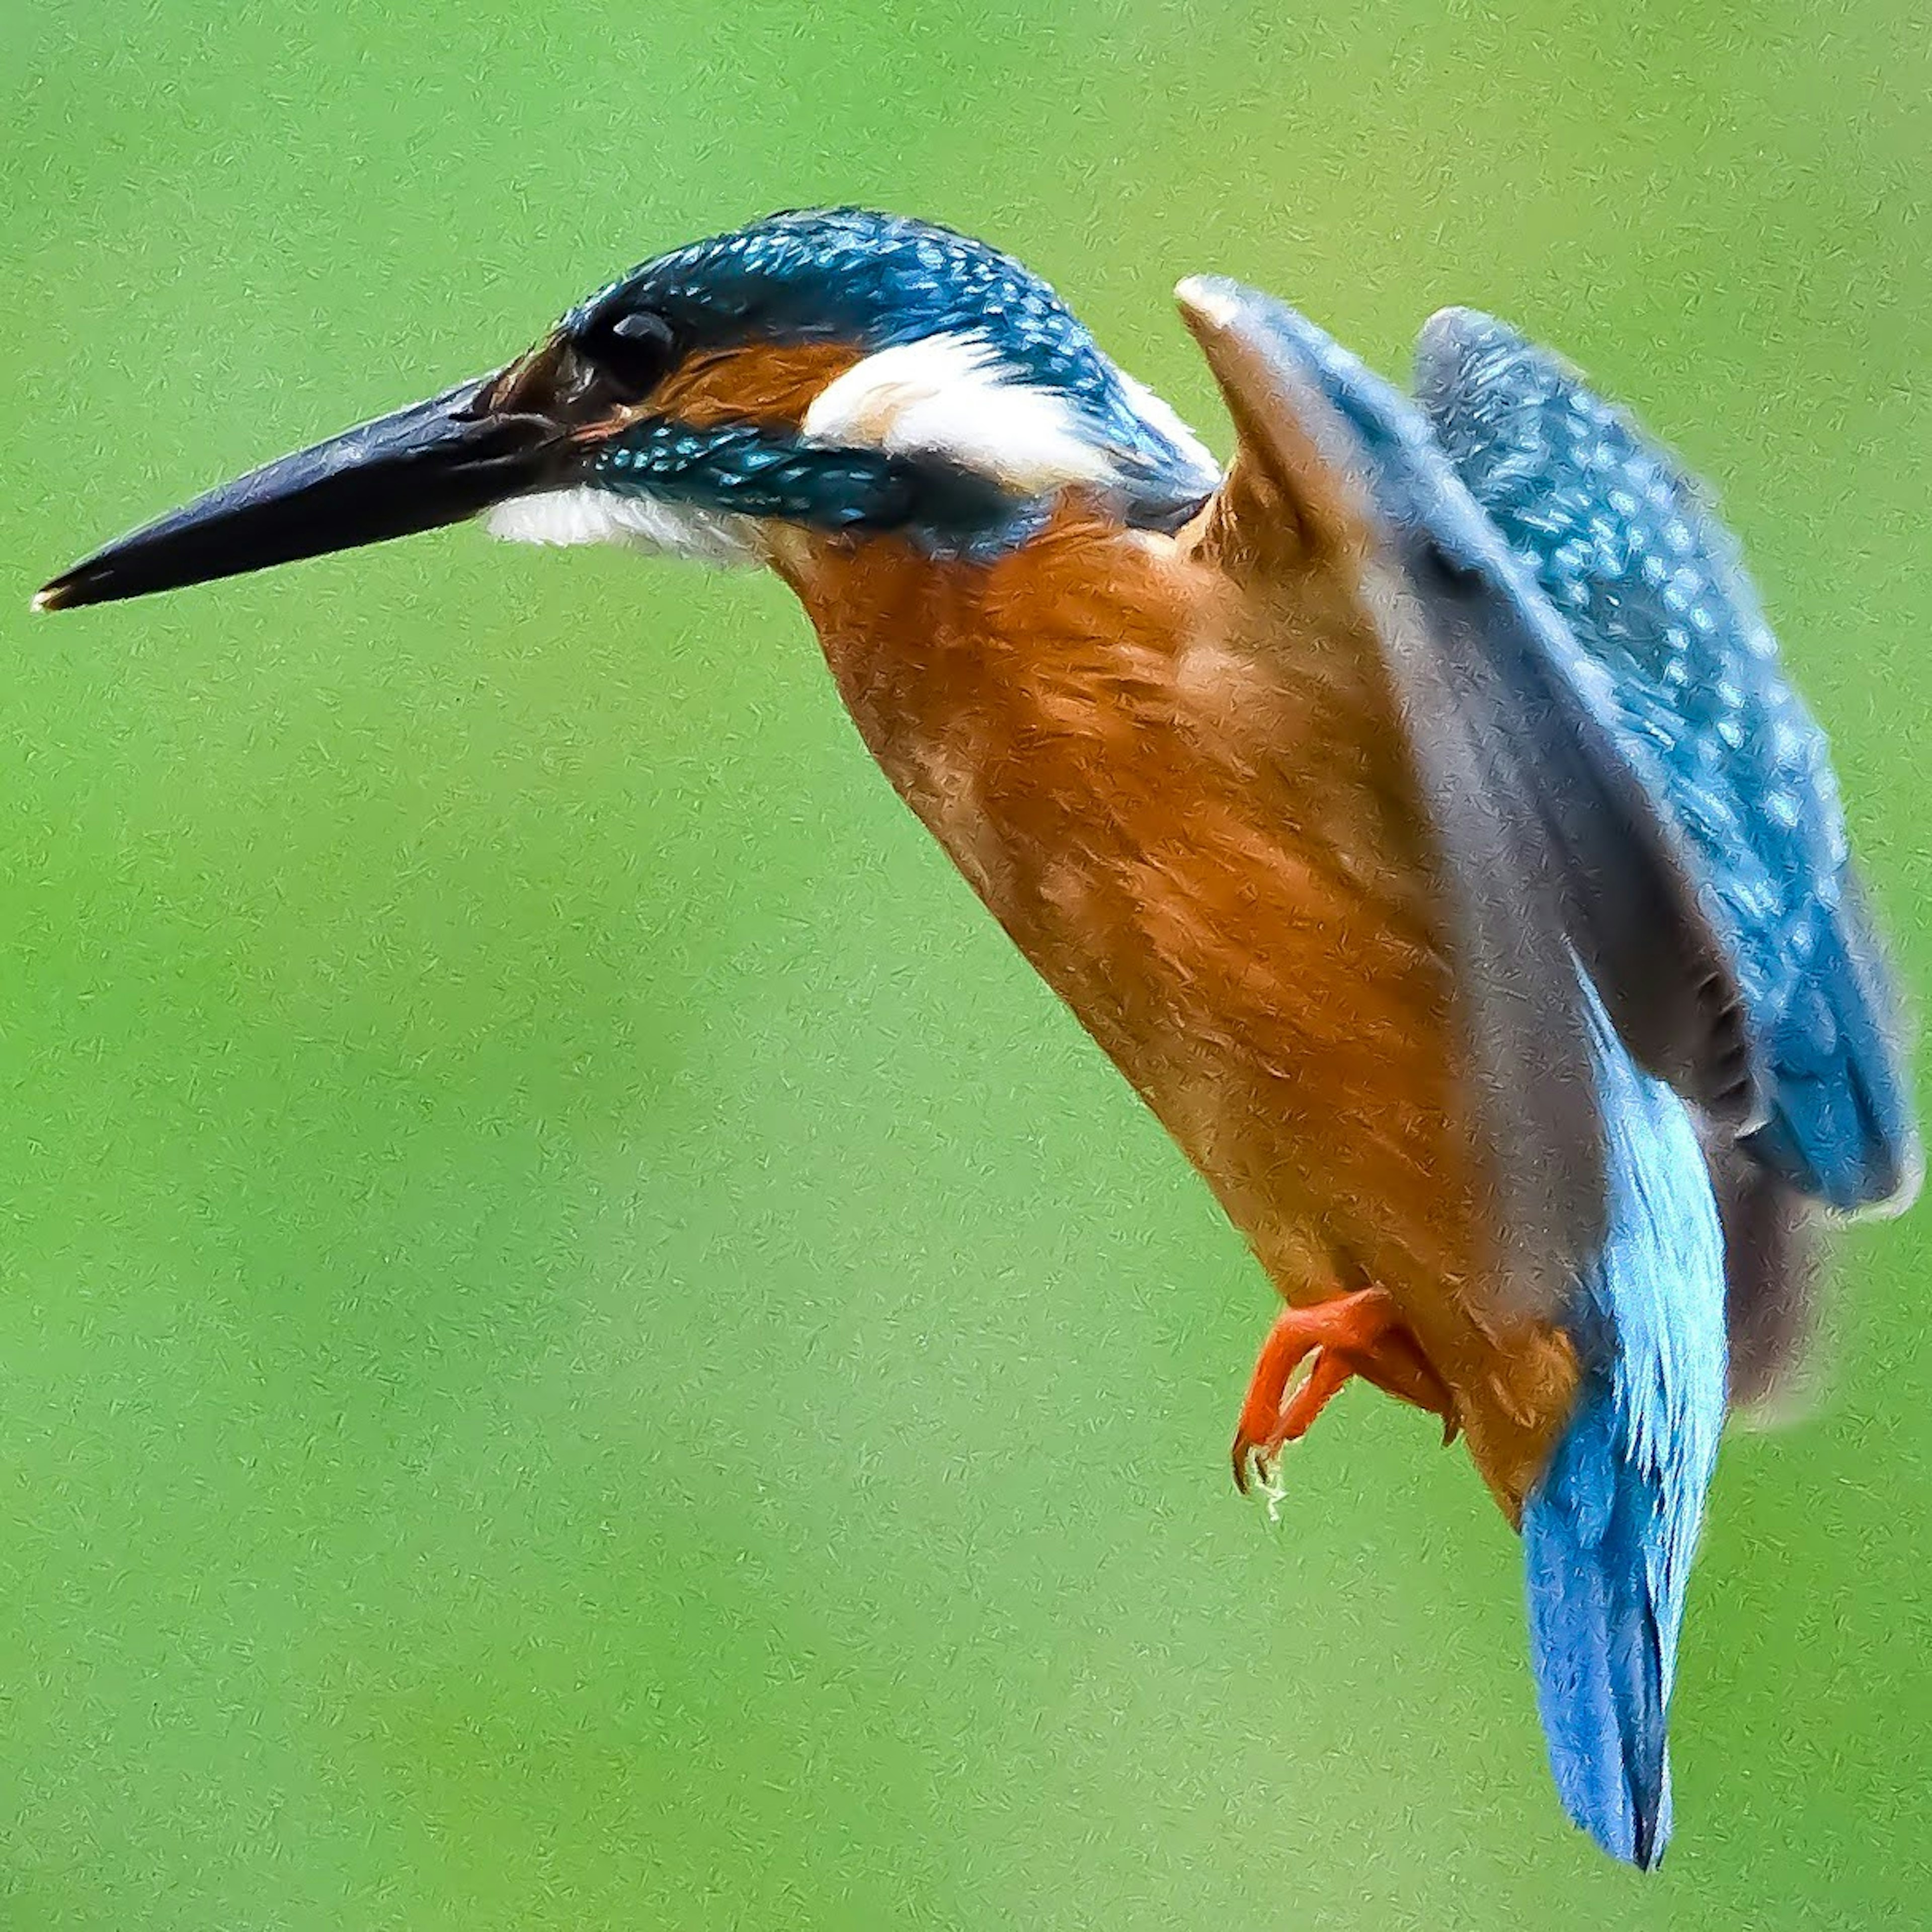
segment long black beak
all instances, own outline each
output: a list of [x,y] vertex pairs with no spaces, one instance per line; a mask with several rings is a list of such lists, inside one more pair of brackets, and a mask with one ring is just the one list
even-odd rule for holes
[[52,610],[146,595],[416,533],[461,520],[509,496],[542,487],[569,464],[566,434],[551,416],[496,405],[502,372],[494,373],[360,426],[250,472],[110,544],[45,585],[33,600],[36,609]]

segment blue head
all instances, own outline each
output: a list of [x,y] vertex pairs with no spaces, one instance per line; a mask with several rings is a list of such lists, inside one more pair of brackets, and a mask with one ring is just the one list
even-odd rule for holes
[[1063,492],[1082,490],[1127,525],[1172,528],[1214,488],[1218,472],[1207,452],[1164,404],[1114,366],[1052,290],[1012,257],[955,232],[904,218],[850,208],[782,213],[652,259],[574,308],[538,345],[502,369],[256,471],[110,547],[49,586],[39,601],[50,608],[132,596],[417,531],[482,513],[497,535],[542,542],[610,542],[722,561],[760,559],[775,523],[852,540],[890,536],[944,557],[982,558],[1024,542]]

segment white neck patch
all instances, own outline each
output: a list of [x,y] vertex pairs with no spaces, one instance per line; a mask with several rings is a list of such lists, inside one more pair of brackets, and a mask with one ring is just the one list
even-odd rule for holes
[[988,345],[958,334],[941,334],[877,351],[834,380],[814,400],[802,425],[808,438],[826,445],[876,448],[894,454],[939,456],[989,478],[1015,494],[1029,496],[1073,484],[1107,484],[1118,478],[1114,458],[1071,400],[1052,390],[1018,382],[1004,374]]

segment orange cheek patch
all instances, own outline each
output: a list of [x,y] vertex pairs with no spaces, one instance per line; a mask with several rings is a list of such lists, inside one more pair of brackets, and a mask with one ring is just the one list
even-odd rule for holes
[[699,430],[740,419],[799,426],[815,398],[830,382],[863,358],[863,351],[844,343],[788,344],[755,344],[695,357],[669,374],[649,399],[649,413],[672,418]]

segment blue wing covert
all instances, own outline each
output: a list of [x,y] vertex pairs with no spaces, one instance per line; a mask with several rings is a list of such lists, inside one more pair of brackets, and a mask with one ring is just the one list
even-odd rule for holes
[[1612,730],[1647,756],[1730,955],[1767,1088],[1768,1120],[1743,1149],[1798,1193],[1839,1210],[1904,1205],[1916,1190],[1922,1165],[1902,1051],[1898,1001],[1855,872],[1825,736],[1783,674],[1777,645],[1732,539],[1700,487],[1629,418],[1594,393],[1565,363],[1488,317],[1454,309],[1432,318],[1418,346],[1417,397],[1451,464],[1604,675]]

